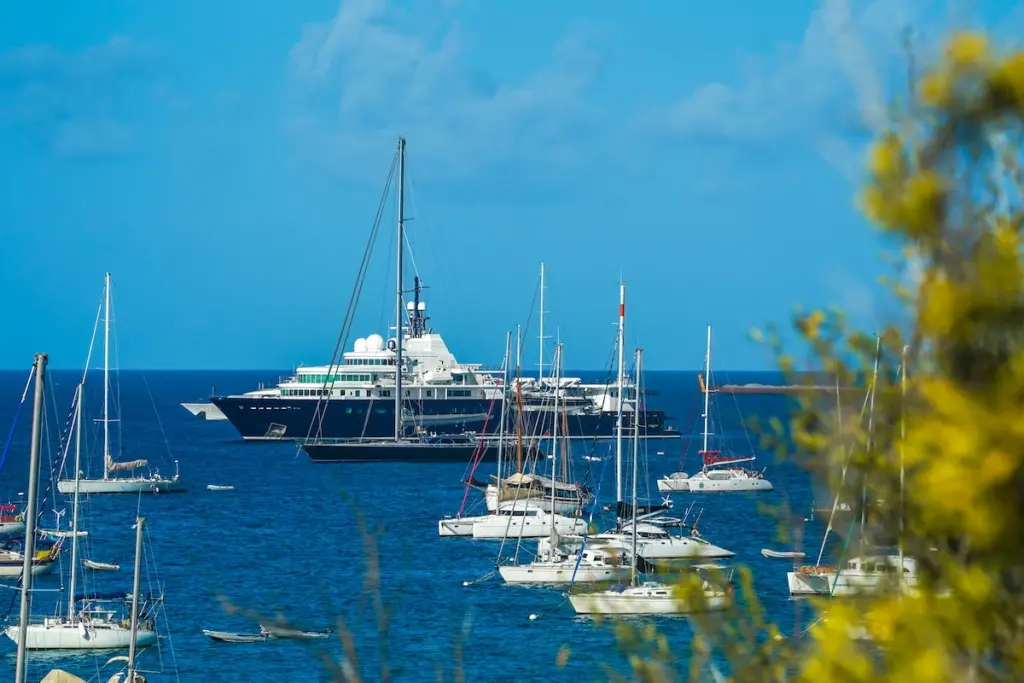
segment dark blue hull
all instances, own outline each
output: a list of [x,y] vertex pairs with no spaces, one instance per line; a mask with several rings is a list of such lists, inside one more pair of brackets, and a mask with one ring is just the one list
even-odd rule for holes
[[390,443],[383,441],[364,443],[308,443],[301,446],[313,462],[420,462],[424,463],[469,462],[476,456],[478,449],[483,448],[478,458],[482,462],[496,461],[498,452],[497,443],[487,443],[481,447],[476,443],[462,444],[426,443]]
[[[394,405],[388,402],[374,401],[335,400],[318,402],[314,400],[293,398],[232,396],[228,397],[211,397],[212,401],[246,440],[301,440],[318,437],[324,439],[388,438],[394,435]],[[425,416],[426,429],[448,433],[471,432],[497,434],[501,406],[499,401],[463,399],[457,400],[436,399],[408,403],[406,413]],[[616,416],[613,412],[581,415],[570,415],[567,419],[570,438],[615,438]],[[665,425],[664,412],[647,410],[643,415],[647,423],[640,429],[650,438],[679,438],[679,432]],[[447,419],[436,427],[429,425],[430,417]],[[632,429],[628,412],[624,417],[626,429]]]

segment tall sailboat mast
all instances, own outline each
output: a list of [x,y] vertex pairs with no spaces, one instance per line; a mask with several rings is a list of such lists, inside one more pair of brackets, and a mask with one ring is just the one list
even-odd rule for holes
[[[623,425],[624,379],[624,347],[625,293],[625,285],[620,283],[620,297],[618,331],[617,343],[618,347],[617,405],[616,439],[616,504],[621,503],[623,498],[622,483],[622,447]],[[634,412],[634,424],[636,416]]]
[[552,550],[554,550],[556,532],[554,518],[556,507],[556,491],[559,433],[559,387],[560,383],[559,378],[561,363],[562,346],[558,343],[555,353],[553,371],[555,382],[554,409],[554,423],[552,431],[552,464],[551,487],[551,528]]
[[394,437],[396,441],[400,439],[402,434],[403,417],[402,412],[403,400],[402,373],[403,359],[402,320],[404,312],[403,307],[403,261],[404,239],[404,185],[405,163],[405,138],[400,136],[398,140],[398,195],[396,288],[396,319],[395,412],[395,432]]
[[104,435],[103,462],[104,479],[109,479],[109,463],[111,459],[109,437],[109,343],[110,321],[110,272],[105,272],[104,311],[104,370],[103,393],[103,431]]
[[711,349],[711,341],[712,329],[710,325],[707,328],[707,340],[705,364],[704,398],[703,433],[702,469],[706,469],[706,458],[708,454],[709,438],[710,434],[709,429],[710,375]]
[[136,522],[136,537],[133,584],[131,612],[129,650],[126,683],[135,683],[135,662],[139,623],[139,600],[143,536],[143,529],[146,522],[146,517],[138,516]]
[[502,400],[498,433],[499,438],[497,456],[497,477],[496,482],[497,498],[500,502],[501,488],[501,484],[503,475],[505,434],[508,402],[507,400],[508,388],[508,376],[510,367],[511,332],[507,332],[506,337],[505,352],[503,364],[502,381]]
[[637,488],[640,433],[636,412],[639,408],[640,401],[642,362],[642,349],[637,348],[636,353],[635,365],[636,379],[635,383],[637,394],[637,401],[634,411],[633,456],[632,471],[632,498],[631,503],[632,535],[631,586],[636,586],[638,577],[637,572]]
[[36,353],[35,358],[35,380],[30,452],[29,484],[27,506],[25,513],[25,535],[20,608],[17,645],[15,683],[24,683],[27,679],[26,657],[27,651],[27,637],[31,594],[33,579],[33,562],[35,554],[36,521],[38,516],[38,498],[40,458],[42,435],[42,415],[44,407],[44,389],[45,375],[48,358],[46,353]]
[[539,315],[539,333],[538,337],[539,343],[538,375],[538,379],[542,384],[544,377],[544,356],[545,346],[544,323],[545,312],[544,305],[545,281],[545,267],[542,261],[540,267]]
[[80,492],[80,473],[82,410],[84,383],[79,383],[76,392],[75,427],[75,487],[73,499],[72,524],[72,548],[70,572],[70,584],[67,616],[69,621],[74,618],[74,598],[77,580],[79,542],[78,534]]

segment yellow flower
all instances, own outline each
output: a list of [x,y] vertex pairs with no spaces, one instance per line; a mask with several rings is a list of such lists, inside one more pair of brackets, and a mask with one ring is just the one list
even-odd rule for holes
[[903,160],[903,151],[898,137],[891,133],[887,133],[871,148],[869,159],[869,170],[877,176],[884,177],[892,176],[903,171],[904,167]]
[[918,652],[917,656],[913,659],[911,680],[924,681],[938,681],[947,680],[948,660],[946,653],[935,648],[929,648]]
[[971,32],[963,32],[953,37],[947,45],[946,52],[948,59],[957,67],[965,67],[977,64],[984,60],[988,55],[989,49],[988,40],[984,34]]
[[920,98],[926,106],[939,108],[946,105],[950,100],[953,92],[952,79],[944,70],[934,70],[923,77],[918,85]]

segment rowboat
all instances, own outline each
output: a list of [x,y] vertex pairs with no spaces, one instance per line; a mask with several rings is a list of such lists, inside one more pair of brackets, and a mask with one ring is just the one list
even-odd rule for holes
[[212,640],[219,642],[234,643],[244,643],[261,642],[266,641],[268,637],[268,633],[248,634],[216,631],[204,629],[202,633]]

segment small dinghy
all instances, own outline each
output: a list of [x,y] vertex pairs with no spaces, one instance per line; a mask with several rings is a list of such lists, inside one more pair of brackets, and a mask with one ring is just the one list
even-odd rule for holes
[[305,631],[279,626],[271,626],[267,627],[261,624],[259,629],[270,638],[275,639],[324,639],[329,637],[332,633],[331,629],[326,629],[318,631]]
[[232,485],[217,485],[211,484],[206,487],[210,491],[232,491],[236,488]]
[[805,553],[798,551],[776,551],[768,549],[762,549],[761,553],[765,558],[784,559],[797,559],[805,557]]
[[112,563],[95,562],[84,558],[83,565],[92,570],[97,571],[119,571],[120,567],[118,564]]
[[268,634],[264,632],[256,634],[246,634],[230,632],[223,632],[204,629],[202,633],[212,640],[219,642],[236,643],[243,643],[262,642],[267,640]]

